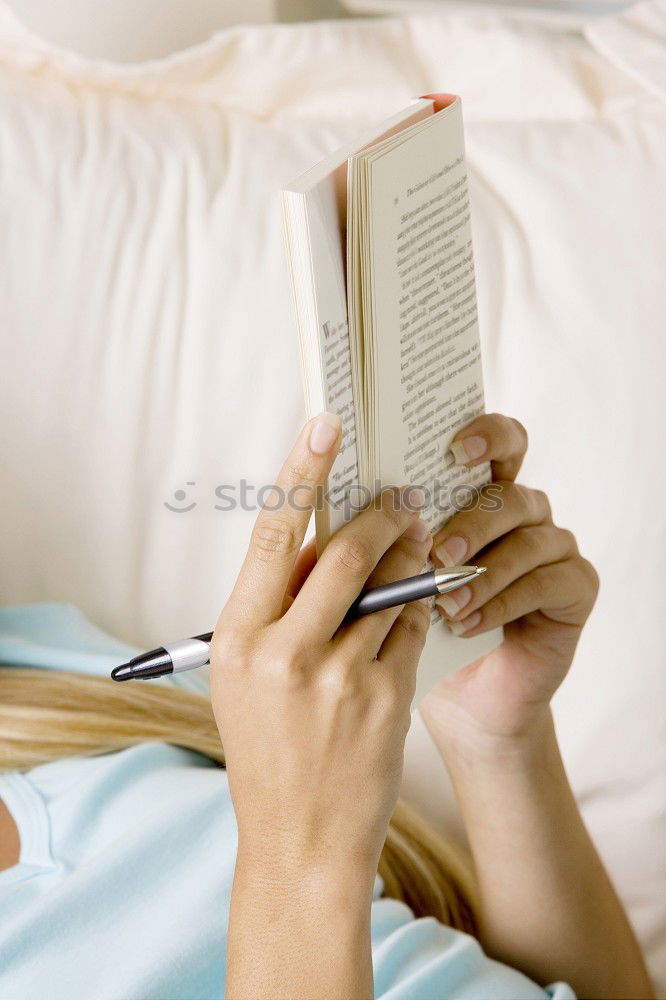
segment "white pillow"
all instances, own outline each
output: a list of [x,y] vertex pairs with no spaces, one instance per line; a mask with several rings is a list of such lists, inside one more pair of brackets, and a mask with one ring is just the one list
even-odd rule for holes
[[[211,628],[242,561],[255,510],[216,511],[216,486],[270,483],[304,416],[277,189],[319,157],[420,93],[444,90],[462,93],[466,122],[488,404],[523,420],[532,442],[522,479],[549,490],[558,522],[572,528],[602,576],[602,591],[574,667],[555,704],[564,753],[585,817],[619,886],[660,982],[666,982],[662,896],[666,818],[663,711],[665,646],[661,568],[665,522],[656,502],[664,485],[663,279],[666,245],[662,214],[666,129],[665,105],[574,35],[545,33],[504,21],[491,13],[231,29],[201,47],[157,63],[125,67],[80,59],[30,38],[0,6],[1,174],[0,330],[4,360],[0,415],[5,492],[0,534],[3,568],[0,596],[4,603],[52,600],[76,603],[98,625],[131,643],[146,646]],[[407,773],[408,792],[432,813],[433,750],[414,726]]]
[[216,31],[235,24],[268,23],[277,20],[278,0],[193,0],[141,0],[140,4],[131,0],[9,0],[8,5],[29,29],[52,42],[86,56],[126,63],[158,58],[206,40]]
[[[79,58],[27,35],[4,7],[0,11],[0,85],[3,89],[2,228],[6,260],[0,276],[0,310],[7,376],[1,403],[4,464],[9,481],[3,523],[3,601],[59,599],[78,604],[103,628],[140,645],[210,627],[240,565],[255,510],[217,511],[216,487],[247,480],[255,488],[271,481],[304,416],[278,188],[322,154],[444,77],[439,65],[464,97],[472,142],[474,117],[523,115],[521,73],[507,73],[503,102],[485,86],[486,69],[475,56],[491,39],[506,60],[519,50],[538,67],[546,90],[561,82],[568,43],[553,49],[551,58],[505,29],[482,31],[473,42],[465,20],[355,21],[229,29],[210,43],[161,61],[128,67]],[[574,80],[560,94],[558,114],[586,114],[595,102]],[[185,507],[197,503],[188,513],[173,513],[164,506]],[[533,96],[532,111],[546,102]]]

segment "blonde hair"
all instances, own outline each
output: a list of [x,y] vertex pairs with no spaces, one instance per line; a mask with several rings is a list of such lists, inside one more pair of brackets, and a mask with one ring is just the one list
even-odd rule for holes
[[[121,750],[142,742],[161,741],[196,751],[225,766],[224,750],[208,698],[173,687],[146,684],[120,685],[109,679],[80,674],[39,669],[14,669],[2,667],[0,671],[0,771],[22,770],[67,757],[98,755]],[[469,861],[403,801],[399,801],[393,814],[378,868],[384,883],[384,895],[407,903],[417,916],[433,916],[443,923],[476,935],[476,889]]]

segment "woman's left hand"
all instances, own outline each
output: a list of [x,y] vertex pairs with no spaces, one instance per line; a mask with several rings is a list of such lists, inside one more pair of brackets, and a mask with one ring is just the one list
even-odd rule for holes
[[[506,636],[499,647],[443,680],[421,703],[421,713],[449,772],[473,857],[479,892],[480,941],[486,954],[525,973],[536,982],[567,981],[579,997],[653,997],[636,940],[584,826],[561,760],[549,701],[570,667],[583,626],[597,597],[598,581],[594,568],[580,555],[572,533],[553,525],[549,502],[542,492],[514,484],[528,444],[526,433],[518,422],[496,414],[479,417],[458,433],[456,444],[466,443],[469,465],[490,459],[494,482],[483,494],[503,501],[456,514],[436,536],[435,546],[450,546],[447,562],[477,562],[488,570],[471,584],[466,605],[445,620],[460,623],[463,635],[472,636],[502,624]],[[465,597],[464,587],[446,596]],[[462,539],[456,552],[452,539]]]
[[[457,634],[471,637],[503,624],[505,641],[496,649],[443,680],[420,704],[424,720],[439,741],[518,737],[531,728],[531,723],[547,712],[550,699],[568,671],[582,628],[596,600],[599,579],[591,563],[580,555],[574,535],[553,523],[550,505],[544,492],[514,483],[527,448],[527,433],[518,421],[495,413],[475,419],[456,435],[454,452],[469,468],[491,460],[494,483],[481,490],[480,501],[473,510],[458,512],[434,538],[433,558],[437,565],[476,563],[487,567],[487,572],[472,583],[437,600],[443,616]],[[470,459],[465,442],[475,457]]]

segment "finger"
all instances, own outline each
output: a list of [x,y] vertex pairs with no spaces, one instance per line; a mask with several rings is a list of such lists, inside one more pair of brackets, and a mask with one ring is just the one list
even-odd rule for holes
[[[418,520],[409,527],[382,557],[375,569],[368,579],[366,589],[376,587],[417,574],[422,571],[432,544],[432,537],[425,522]],[[370,650],[371,657],[376,655],[404,605],[394,607],[363,616],[341,627],[336,634],[335,641],[343,650],[354,646],[364,650]]]
[[487,572],[472,583],[435,599],[435,605],[446,615],[446,619],[457,620],[468,616],[510,586],[513,582],[541,565],[560,561],[578,553],[575,537],[570,531],[551,525],[538,525],[518,528],[502,538],[483,553],[482,560]]
[[493,480],[515,480],[523,461],[528,445],[527,432],[521,423],[513,418],[498,414],[484,414],[475,419],[456,434],[450,447],[457,464],[473,467],[487,461],[491,462]]
[[226,615],[251,623],[254,628],[266,624],[280,616],[288,583],[318,495],[321,501],[325,484],[339,446],[340,436],[340,418],[335,415],[323,413],[306,424],[278,476],[277,480],[256,520],[245,559],[225,611]]
[[552,522],[549,500],[545,493],[508,481],[500,481],[483,487],[479,492],[478,499],[473,509],[462,511],[454,515],[435,536],[433,552],[434,561],[439,565],[449,566],[462,565],[483,548],[503,535],[521,526]]
[[325,642],[330,640],[340,625],[347,611],[386,551],[417,517],[417,511],[423,502],[423,492],[407,487],[400,490],[394,488],[385,490],[375,498],[369,506],[341,528],[328,543],[284,619],[286,623],[298,629],[307,640],[313,642]]
[[426,640],[431,615],[428,599],[423,599],[404,606],[393,625],[380,649],[377,660],[380,667],[384,669],[387,683],[405,702],[405,706],[408,711],[415,689],[418,663]]
[[316,538],[312,538],[308,544],[301,549],[296,559],[287,587],[287,595],[293,600],[299,591],[303,583],[316,563]]
[[590,576],[587,561],[579,556],[541,566],[520,578],[476,611],[449,626],[456,635],[470,637],[511,622],[534,612],[557,612],[559,621],[581,626],[585,621],[590,609]]

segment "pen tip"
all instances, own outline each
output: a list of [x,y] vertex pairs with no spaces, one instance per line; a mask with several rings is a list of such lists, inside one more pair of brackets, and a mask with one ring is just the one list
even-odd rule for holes
[[479,575],[483,573],[485,573],[487,568],[484,566],[480,566],[476,568],[477,575],[478,574]]
[[124,681],[130,679],[132,675],[132,669],[131,664],[127,663],[128,664],[122,664],[114,668],[111,673],[111,678],[117,681]]

